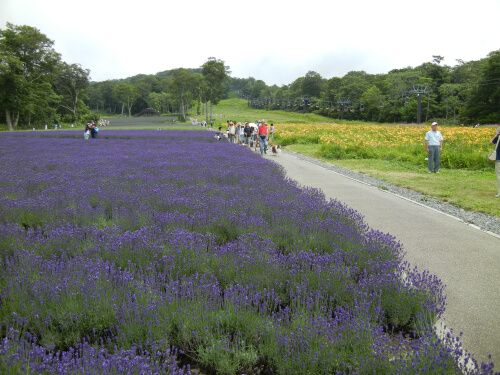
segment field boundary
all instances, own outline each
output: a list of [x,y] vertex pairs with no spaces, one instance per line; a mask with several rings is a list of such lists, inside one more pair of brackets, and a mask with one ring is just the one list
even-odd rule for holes
[[[377,188],[384,187],[381,191],[388,193],[418,205],[432,210],[444,215],[462,222],[471,227],[486,233],[500,239],[500,219],[492,215],[471,211],[467,211],[417,192],[410,189],[403,188],[393,185],[388,182],[376,179],[376,178],[343,168],[328,164],[312,157],[306,155],[283,150],[283,152],[295,157],[316,165],[347,178],[360,183]],[[485,220],[497,222],[497,225],[483,226],[479,224]]]

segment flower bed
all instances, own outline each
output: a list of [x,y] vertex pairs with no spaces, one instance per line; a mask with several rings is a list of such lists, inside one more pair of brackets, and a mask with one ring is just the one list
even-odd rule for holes
[[433,373],[458,373],[457,359],[462,353],[459,341],[451,337],[443,341],[436,338],[431,325],[443,313],[445,302],[442,283],[432,275],[412,269],[402,261],[402,246],[390,235],[368,229],[361,215],[336,201],[326,201],[320,191],[301,188],[285,177],[281,167],[238,145],[213,139],[210,132],[103,131],[99,139],[85,140],[74,132],[5,134],[0,135],[0,242],[2,251],[0,261],[0,319],[2,338],[0,349],[0,371],[63,373],[87,372],[108,373],[150,373],[189,374],[189,365],[199,365],[206,374]]
[[[423,166],[426,155],[424,138],[430,126],[386,125],[375,125],[371,124],[361,125],[313,124],[276,124],[276,140],[283,145],[298,143],[309,143],[318,144],[318,154],[326,158],[343,159],[369,159],[398,160]],[[492,149],[489,143],[495,134],[495,129],[484,127],[475,129],[470,127],[454,127],[444,126],[437,129],[443,133],[444,141],[443,152],[441,156],[441,164],[444,168],[465,169],[493,169],[488,163],[486,157]]]

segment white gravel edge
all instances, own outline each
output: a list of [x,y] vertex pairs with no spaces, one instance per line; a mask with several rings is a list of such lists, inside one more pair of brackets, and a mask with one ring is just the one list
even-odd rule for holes
[[[500,239],[500,218],[490,215],[478,212],[468,211],[450,204],[446,203],[409,189],[399,187],[367,175],[325,163],[306,155],[286,151],[282,151],[288,154],[349,178],[363,184],[378,187],[384,186],[383,192],[389,193],[417,204],[439,212],[457,220],[461,221],[474,228],[480,230]],[[497,203],[496,200],[500,203],[500,199],[496,198],[492,196],[492,203]]]

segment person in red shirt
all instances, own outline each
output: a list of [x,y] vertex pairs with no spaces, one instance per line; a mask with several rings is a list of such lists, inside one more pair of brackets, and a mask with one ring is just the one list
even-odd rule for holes
[[267,142],[268,132],[267,123],[263,122],[261,122],[258,128],[259,141],[260,147],[260,151],[261,155],[265,153],[267,154]]

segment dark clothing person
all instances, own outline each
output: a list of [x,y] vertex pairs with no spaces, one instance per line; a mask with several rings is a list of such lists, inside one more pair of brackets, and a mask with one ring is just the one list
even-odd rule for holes
[[250,140],[252,136],[253,130],[248,124],[246,124],[244,129],[245,143],[246,144],[248,145]]

